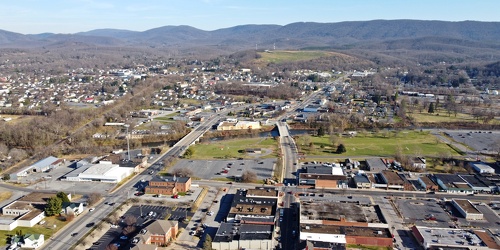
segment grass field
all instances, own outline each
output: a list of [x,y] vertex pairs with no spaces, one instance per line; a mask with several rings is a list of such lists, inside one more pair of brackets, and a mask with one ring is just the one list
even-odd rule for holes
[[12,192],[8,191],[2,191],[4,192],[0,192],[0,202],[8,199],[12,196]]
[[[472,115],[463,113],[457,113],[456,117],[452,112],[450,115],[445,110],[439,110],[438,112],[431,114],[426,112],[418,113],[420,112],[408,113],[408,116],[413,117],[415,121],[421,123],[426,122],[431,123],[454,122],[478,122]],[[498,124],[500,123],[497,119],[492,119],[488,124]]]
[[242,158],[249,158],[243,153],[238,152],[248,148],[257,148],[268,149],[262,151],[270,151],[271,153],[263,156],[263,158],[277,157],[275,152],[277,148],[277,143],[274,139],[270,138],[249,138],[247,139],[238,139],[218,141],[206,143],[202,143],[191,146],[194,151],[193,156],[189,159],[217,159]]
[[448,113],[444,112],[439,112],[432,114],[425,112],[423,113],[413,113],[407,114],[412,117],[418,122],[428,122],[432,123],[449,122],[462,122],[466,121],[473,122],[475,121],[472,116],[468,115],[469,114],[458,113],[456,118],[454,114],[448,115]]
[[274,51],[271,53],[265,52],[261,52],[258,54],[262,57],[257,60],[258,63],[278,63],[294,61],[302,61],[315,59],[323,57],[338,55],[341,56],[346,56],[340,54],[324,51]]
[[451,155],[460,155],[446,144],[438,143],[435,137],[426,131],[422,132],[410,131],[404,131],[397,134],[390,132],[375,134],[358,135],[351,138],[340,138],[341,143],[345,145],[347,152],[342,154],[337,154],[333,152],[336,148],[332,148],[328,136],[318,137],[309,137],[314,146],[312,149],[309,145],[301,145],[302,139],[297,139],[297,144],[308,157],[314,158],[315,155],[320,156],[394,156],[399,147],[404,154],[412,155],[435,156],[444,153],[448,153]]
[[18,233],[20,230],[22,234],[31,233],[40,234],[44,234],[44,238],[46,242],[55,232],[56,232],[65,226],[68,222],[58,220],[56,217],[47,217],[42,220],[46,221],[44,225],[36,225],[30,228],[28,227],[18,227],[11,231],[0,231],[0,246],[4,246],[8,244],[7,240],[11,235],[15,235],[17,231]]

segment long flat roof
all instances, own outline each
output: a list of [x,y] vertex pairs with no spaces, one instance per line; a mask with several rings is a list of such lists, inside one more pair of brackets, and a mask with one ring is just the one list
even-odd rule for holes
[[387,168],[387,167],[384,163],[380,158],[370,158],[366,160],[367,165],[369,166],[369,170],[371,171],[375,171],[380,172],[378,171],[386,170]]
[[102,176],[109,172],[112,168],[120,166],[118,164],[100,163],[96,164],[95,164],[85,170],[82,174],[89,175],[98,175]]
[[473,175],[461,175],[459,176],[467,182],[467,183],[473,187],[483,187],[485,188],[489,186],[487,186],[481,181]]
[[456,203],[464,210],[468,213],[477,214],[482,214],[469,200],[461,199],[454,199],[452,200]]
[[346,226],[334,225],[312,224],[301,224],[301,233],[309,233],[332,234],[342,234],[348,236],[376,237],[377,238],[391,238],[392,236],[388,228],[364,227]]
[[382,171],[382,174],[386,179],[389,185],[391,184],[404,185],[405,181],[395,172],[389,170],[386,170]]
[[427,186],[436,186],[437,184],[432,181],[428,176],[421,176],[419,177],[422,182]]
[[230,242],[237,239],[244,240],[268,240],[272,239],[273,233],[273,225],[256,225],[250,224],[228,223],[224,223],[224,222],[220,224],[213,241],[216,242]]
[[44,167],[49,165],[59,160],[58,158],[51,156],[48,157],[37,162],[32,165],[34,167]]
[[442,245],[446,245],[450,247],[457,246],[462,247],[465,245],[459,244],[462,242],[467,244],[467,240],[465,237],[469,238],[471,241],[479,244],[481,241],[478,236],[474,233],[470,233],[469,230],[456,229],[444,228],[429,228],[427,227],[415,226],[423,238],[428,242],[437,242],[435,244],[440,246]]
[[246,196],[249,197],[260,196],[273,198],[277,198],[278,196],[278,190],[274,188],[258,188],[258,187],[254,189],[248,189],[247,192]]

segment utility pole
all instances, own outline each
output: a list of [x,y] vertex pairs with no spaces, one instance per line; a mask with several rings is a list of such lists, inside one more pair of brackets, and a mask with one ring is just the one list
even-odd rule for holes
[[130,125],[128,124],[123,125],[126,127],[126,131],[127,147],[127,158],[130,163],[130,151],[129,136],[129,130],[128,130]]

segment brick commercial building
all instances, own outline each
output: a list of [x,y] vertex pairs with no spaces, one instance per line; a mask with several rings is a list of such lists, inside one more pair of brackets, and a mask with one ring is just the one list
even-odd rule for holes
[[184,193],[190,190],[191,184],[191,177],[180,177],[172,176],[174,177],[162,178],[156,178],[150,181],[148,185],[145,189],[145,193],[151,194],[170,195],[174,195],[180,192]]
[[175,240],[178,232],[178,223],[175,221],[160,220],[156,220],[145,228],[145,232],[143,234],[139,234],[140,243],[161,246],[165,245],[171,241]]

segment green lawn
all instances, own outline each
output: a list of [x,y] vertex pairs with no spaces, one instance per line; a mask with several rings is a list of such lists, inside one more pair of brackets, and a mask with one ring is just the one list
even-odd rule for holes
[[[270,138],[247,138],[245,139],[236,139],[219,141],[204,143],[197,144],[191,147],[194,151],[193,156],[189,159],[218,159],[243,158],[253,158],[243,153],[238,152],[247,148],[263,148],[263,154],[262,158],[277,157],[275,153],[277,147],[277,143],[274,139]],[[266,150],[272,152],[271,154],[265,155]]]
[[[45,241],[48,241],[51,236],[57,231],[64,227],[67,222],[61,221],[54,217],[48,217],[43,219],[43,220],[47,222],[43,225],[36,225],[30,228],[28,227],[18,227],[11,231],[0,231],[0,247],[8,244],[7,240],[10,235],[15,235],[17,231],[18,233],[20,230],[22,234],[31,233],[40,234],[44,234]],[[54,228],[54,224],[56,227]]]
[[358,135],[352,138],[344,137],[339,139],[345,146],[348,152],[341,154],[332,153],[336,150],[330,146],[329,136],[317,137],[310,137],[310,141],[315,145],[312,149],[309,145],[300,145],[303,140],[298,138],[297,143],[301,150],[307,157],[322,156],[393,156],[398,148],[402,149],[403,154],[431,156],[447,152],[451,155],[460,155],[446,144],[438,143],[435,137],[428,132],[402,131],[396,135],[392,132],[383,132],[376,134],[369,133],[364,135]]
[[432,123],[449,122],[462,122],[466,121],[471,122],[475,122],[475,121],[472,116],[468,115],[469,114],[458,113],[456,117],[455,117],[454,113],[449,116],[447,112],[439,112],[431,114],[426,112],[420,113],[417,112],[413,113],[409,113],[408,116],[410,116],[414,118],[416,122],[428,122]]

